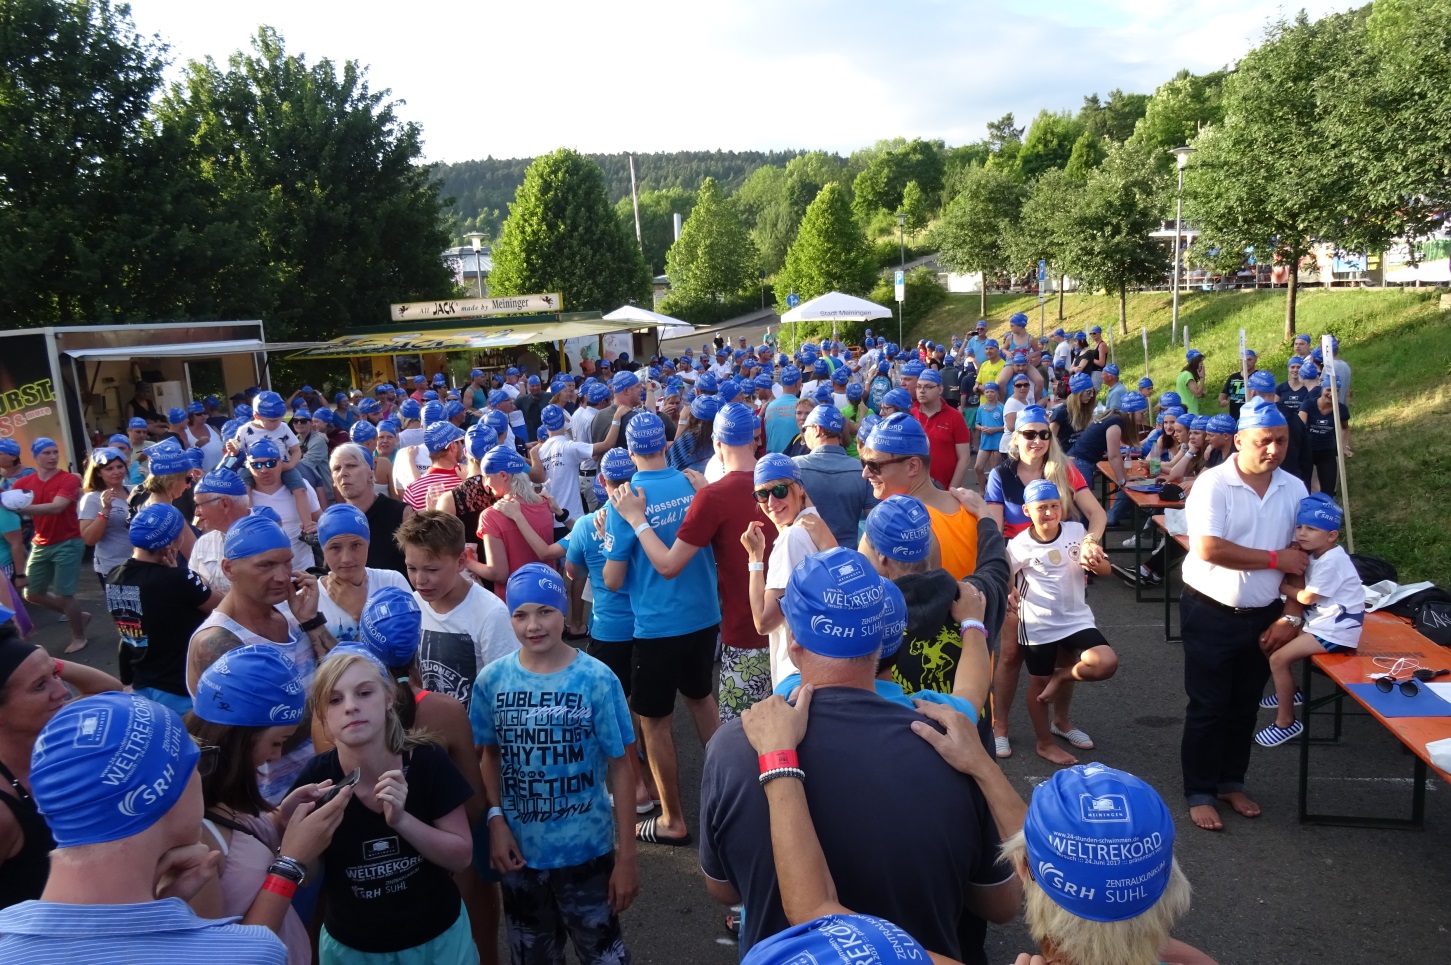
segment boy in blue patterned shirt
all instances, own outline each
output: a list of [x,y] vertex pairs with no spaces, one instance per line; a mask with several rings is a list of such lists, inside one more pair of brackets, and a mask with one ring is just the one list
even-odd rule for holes
[[626,806],[612,813],[610,794],[623,803],[634,800],[634,780],[625,755],[634,753],[634,735],[623,689],[609,667],[563,642],[567,595],[557,571],[535,562],[512,573],[505,596],[520,650],[485,667],[477,677],[469,710],[476,744],[481,747],[491,865],[500,874],[512,962],[518,965],[563,963],[566,931],[584,965],[627,965],[629,960],[618,917],[633,901],[639,889],[632,810]]

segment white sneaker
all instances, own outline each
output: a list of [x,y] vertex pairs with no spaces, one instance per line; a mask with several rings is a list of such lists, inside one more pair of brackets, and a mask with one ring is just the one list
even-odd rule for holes
[[1132,536],[1122,542],[1122,547],[1127,548],[1134,548],[1138,543],[1138,536]]

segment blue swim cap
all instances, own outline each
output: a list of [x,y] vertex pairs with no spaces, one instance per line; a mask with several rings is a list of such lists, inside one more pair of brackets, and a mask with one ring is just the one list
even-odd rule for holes
[[481,467],[483,472],[489,475],[506,472],[512,475],[529,472],[530,467],[528,461],[521,456],[513,445],[505,444],[499,444],[490,449],[484,454]]
[[541,426],[551,432],[563,429],[566,423],[566,412],[558,405],[551,404],[544,407],[540,412]]
[[1179,394],[1174,391],[1167,391],[1162,393],[1159,399],[1159,406],[1161,409],[1175,406],[1182,406],[1182,400]]
[[52,439],[48,437],[39,437],[31,443],[31,449],[32,457],[37,457],[43,452],[48,449],[54,448],[58,449],[57,443]]
[[292,550],[290,540],[277,522],[262,514],[265,509],[254,509],[249,515],[233,523],[224,536],[223,551],[224,558],[232,560],[247,558],[275,550],[287,550],[290,554]]
[[1095,388],[1092,378],[1089,374],[1080,372],[1081,373],[1074,373],[1069,379],[1069,391],[1074,394],[1092,390]]
[[188,421],[188,416],[184,409],[177,407],[173,407],[168,410],[167,415],[167,420],[170,425],[176,425],[184,423]]
[[931,368],[926,368],[919,377],[919,383],[933,384],[939,386],[943,386],[943,381],[942,376],[939,370]]
[[902,562],[913,563],[927,559],[930,551],[932,533],[929,514],[922,502],[911,496],[898,494],[889,497],[877,505],[867,516],[865,530],[877,552],[884,557]]
[[881,402],[881,406],[892,406],[903,411],[910,410],[913,403],[910,393],[904,388],[899,387],[890,390],[884,395]]
[[363,609],[359,624],[359,641],[388,668],[401,668],[410,664],[420,644],[422,629],[422,619],[420,607],[412,593],[400,587],[386,585],[370,595]]
[[498,436],[511,431],[507,414],[494,410],[485,413],[480,422],[495,433],[495,442],[497,442]]
[[1210,417],[1206,431],[1210,433],[1233,435],[1236,431],[1236,424],[1234,419],[1226,414],[1217,414]]
[[1243,431],[1252,429],[1271,428],[1288,425],[1284,415],[1275,404],[1257,397],[1248,402],[1242,407],[1238,422],[1238,430]]
[[442,404],[436,401],[429,401],[424,403],[420,410],[420,419],[425,429],[434,424],[444,420],[444,409]]
[[1296,520],[1297,526],[1305,526],[1327,531],[1336,531],[1342,528],[1344,512],[1329,496],[1322,492],[1317,492],[1302,500],[1299,505]]
[[719,390],[717,394],[720,400],[727,403],[731,402],[738,398],[741,393],[741,386],[735,379],[727,378],[721,382]]
[[249,644],[226,652],[202,673],[197,683],[193,711],[201,719],[222,725],[264,728],[297,724],[303,719],[307,695],[302,677],[292,660],[277,646],[269,644]]
[[693,399],[689,407],[692,418],[701,422],[713,422],[721,407],[721,400],[718,396],[701,395]]
[[322,512],[317,522],[317,532],[320,545],[325,548],[335,537],[343,535],[354,535],[369,543],[371,537],[369,523],[363,512],[351,505],[344,503],[335,503]]
[[1049,500],[1061,500],[1061,495],[1057,487],[1052,481],[1040,478],[1029,482],[1024,489],[1023,506]]
[[847,385],[845,393],[849,402],[854,403],[858,402],[862,399],[864,392],[862,384],[854,382]]
[[376,426],[365,420],[355,422],[349,432],[350,440],[361,445],[373,441],[377,438],[379,430]]
[[928,441],[922,426],[909,412],[895,412],[885,418],[874,427],[866,443],[867,448],[884,453],[915,456],[928,456],[930,452]]
[[798,385],[801,381],[802,376],[800,370],[794,365],[787,364],[782,369],[780,375],[780,382],[783,388]]
[[878,659],[886,659],[895,655],[903,642],[908,623],[909,614],[903,594],[893,581],[883,579],[883,642]]
[[1052,901],[1079,918],[1102,922],[1122,921],[1136,917],[1156,905],[1170,881],[1175,828],[1167,806],[1152,787],[1130,774],[1095,763],[1059,770],[1034,790],[1022,830],[1033,879]]
[[430,423],[424,430],[424,443],[427,450],[430,454],[443,451],[450,445],[462,439],[464,435],[463,431],[452,423],[445,420],[441,420]]
[[1248,387],[1252,391],[1263,393],[1275,393],[1277,385],[1276,380],[1273,374],[1265,370],[1258,370],[1249,376]]
[[364,398],[358,405],[358,409],[359,413],[365,416],[375,414],[381,411],[381,405],[373,398]]
[[127,430],[145,429],[149,427],[146,419],[138,417],[134,417],[128,420],[127,425]]
[[1126,392],[1123,397],[1120,403],[1120,410],[1125,413],[1131,414],[1133,413],[1147,411],[1148,407],[1148,401],[1144,396],[1137,392]]
[[750,408],[740,403],[730,403],[721,407],[714,418],[712,434],[714,441],[726,446],[747,446],[753,443],[757,419]]
[[113,841],[137,835],[159,821],[183,796],[201,753],[175,712],[142,696],[110,692],[71,701],[59,709],[38,735],[32,755],[30,778],[32,796],[58,847],[63,848]]
[[421,406],[419,402],[411,398],[407,398],[401,403],[398,410],[404,420],[418,420],[421,416]]
[[150,551],[160,550],[172,544],[181,534],[185,521],[180,511],[170,504],[157,503],[144,506],[138,511],[129,526],[129,537],[133,546]]
[[1041,424],[1046,425],[1050,424],[1050,419],[1045,409],[1037,405],[1029,405],[1020,411],[1015,424],[1015,428],[1021,428],[1030,424]]
[[916,359],[912,359],[902,365],[900,373],[902,377],[920,377],[924,371],[925,367],[921,361]]
[[883,581],[863,555],[854,550],[839,546],[807,557],[793,570],[780,605],[795,642],[809,651],[826,657],[849,658],[878,654],[883,636]]
[[178,444],[166,445],[159,443],[145,450],[148,457],[148,473],[153,476],[163,476],[188,472],[192,467],[191,461],[184,450]]
[[640,381],[633,371],[627,369],[616,373],[610,380],[610,386],[611,391],[618,394],[639,385]]
[[1138,389],[1142,392],[1147,392],[1152,390],[1154,386],[1153,380],[1146,376],[1139,379],[1137,385]]
[[231,496],[247,496],[247,485],[236,472],[222,468],[216,468],[204,475],[194,488],[194,493],[198,495],[209,493]]
[[632,454],[649,455],[663,451],[667,445],[665,425],[658,415],[647,411],[638,413],[631,418],[626,428],[626,441],[628,449]]
[[451,399],[443,406],[443,418],[446,420],[451,420],[463,415],[466,411],[460,401]]
[[614,482],[630,479],[636,473],[636,467],[628,452],[624,448],[616,447],[606,452],[599,460],[599,474],[604,476],[606,480]]
[[820,404],[809,413],[805,421],[804,426],[816,426],[833,435],[840,435],[845,426],[845,420],[842,414],[834,405],[826,404]]
[[754,468],[753,481],[754,485],[759,486],[765,483],[780,480],[787,480],[798,483],[802,482],[800,469],[793,459],[781,453],[768,453],[758,460]]
[[120,450],[111,446],[105,446],[94,449],[89,455],[88,461],[95,466],[102,467],[113,461],[125,462],[126,457]]
[[522,605],[535,604],[553,608],[564,614],[568,614],[568,599],[564,584],[557,571],[542,563],[527,563],[513,572],[507,581],[506,602],[511,613]]

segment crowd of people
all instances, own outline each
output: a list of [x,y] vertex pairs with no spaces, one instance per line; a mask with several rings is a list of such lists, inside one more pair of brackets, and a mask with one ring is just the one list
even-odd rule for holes
[[[1075,685],[1111,681],[1120,659],[1088,607],[1088,581],[1109,575],[1106,531],[1127,526],[1121,487],[1134,460],[1187,489],[1190,549],[1184,565],[1185,716],[1182,790],[1195,826],[1222,828],[1219,804],[1257,816],[1245,783],[1252,743],[1275,747],[1299,733],[1291,665],[1320,649],[1356,646],[1365,597],[1336,538],[1342,517],[1334,501],[1334,403],[1305,341],[1282,385],[1252,367],[1224,392],[1236,415],[1200,416],[1205,359],[1191,350],[1174,392],[1125,384],[1099,328],[1039,343],[1015,314],[1004,334],[901,347],[867,333],[859,351],[831,339],[785,355],[770,331],[762,346],[707,344],[673,358],[595,363],[591,375],[474,372],[456,389],[442,376],[356,394],[252,390],[224,417],[215,398],[158,416],[139,391],[128,430],[85,454],[83,479],[61,467],[54,440],[0,441],[0,517],[14,590],[0,632],[0,960],[14,962],[476,963],[539,963],[631,961],[620,916],[651,883],[644,846],[698,848],[704,880],[749,964],[847,960],[983,962],[987,924],[1025,915],[1041,956],[1060,965],[1212,961],[1169,934],[1190,903],[1188,882],[1173,859],[1174,819],[1159,792],[1129,773],[1073,756],[1096,742],[1070,718]],[[1008,719],[1024,666],[1036,754],[1061,768],[1024,802],[995,763],[1013,753]],[[87,547],[121,645],[117,678],[65,658],[86,646],[92,617],[76,601]],[[688,810],[673,715],[681,711],[705,750],[698,814]],[[59,658],[30,642],[26,603],[61,613],[73,639]],[[881,814],[907,814],[937,847],[908,849],[881,832]],[[1121,489],[1106,509],[1091,486],[1105,472]],[[1275,709],[1276,723],[1255,731],[1260,708]],[[1348,399],[1349,367],[1331,373]]]

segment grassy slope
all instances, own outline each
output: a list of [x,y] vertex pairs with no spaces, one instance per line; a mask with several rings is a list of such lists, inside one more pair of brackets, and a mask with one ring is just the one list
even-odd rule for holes
[[[1435,290],[1310,290],[1301,291],[1297,329],[1313,336],[1328,332],[1340,338],[1342,354],[1353,370],[1352,428],[1354,458],[1348,463],[1350,502],[1356,550],[1385,557],[1399,567],[1402,582],[1429,580],[1451,588],[1451,352],[1451,312],[1440,311]],[[1245,328],[1249,346],[1259,352],[1260,365],[1283,377],[1290,346],[1282,342],[1284,291],[1243,291],[1181,294],[1180,322],[1189,326],[1192,346],[1205,353],[1212,396],[1236,363],[1239,328]],[[1168,293],[1131,294],[1128,309],[1130,335],[1115,334],[1117,360],[1132,383],[1144,372],[1140,328],[1149,329],[1149,373],[1160,392],[1170,387],[1183,362],[1183,348],[1168,346],[1172,299]],[[1049,298],[1046,315],[1048,332],[1061,324],[1069,333],[1095,325],[1117,326],[1117,300],[1100,295],[1070,294],[1065,298],[1063,322],[1058,322],[1056,298]],[[923,337],[939,341],[969,329],[977,319],[979,295],[953,295],[907,336],[910,344]],[[1006,330],[1005,318],[1015,310],[1030,314],[1030,332],[1038,332],[1037,297],[997,296],[989,300],[991,330]],[[1216,401],[1207,396],[1202,411],[1218,412]]]

